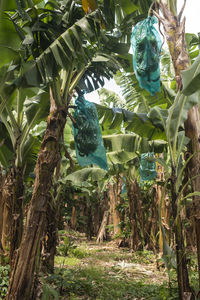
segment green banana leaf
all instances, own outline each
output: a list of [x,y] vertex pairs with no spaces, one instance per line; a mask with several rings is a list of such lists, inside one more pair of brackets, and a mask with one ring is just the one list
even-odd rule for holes
[[[60,69],[67,69],[71,63],[72,59],[79,71],[91,60],[97,50],[95,46],[96,41],[100,35],[100,21],[102,18],[100,11],[97,10],[87,15],[81,19],[76,22],[56,39],[54,41],[51,45],[47,47],[45,51],[38,57],[33,61],[29,62],[24,65],[24,71],[23,78],[19,79],[15,83],[25,86],[38,86],[42,82],[45,84],[52,81],[55,76],[58,75]],[[86,41],[91,44],[90,48],[85,46]]]
[[120,164],[124,164],[139,156],[136,153],[132,152],[128,152],[123,150],[119,150],[119,151],[108,152],[107,155],[108,164],[109,162],[111,165]]
[[173,268],[176,269],[177,267],[176,258],[175,253],[168,244],[166,238],[164,227],[161,224],[161,229],[163,237],[163,254],[162,258],[168,270],[168,271]]
[[71,181],[72,181],[74,185],[79,185],[84,182],[86,182],[90,179],[92,181],[99,181],[104,178],[104,177],[106,174],[108,172],[100,168],[92,167],[93,168],[89,167],[91,168],[84,168],[80,170],[76,171],[65,177],[66,180]]
[[183,87],[183,91],[182,91],[184,95],[188,96],[200,90],[200,56],[198,56],[198,57],[191,66],[188,70],[182,71],[182,77]]
[[129,153],[138,151],[139,147],[140,139],[137,135],[133,134],[119,134],[115,135],[104,135],[103,137],[104,145],[107,151],[107,152],[122,151],[131,152]]
[[173,93],[170,89],[166,89],[166,88],[162,83],[161,88],[161,92],[158,93],[154,96],[150,95],[150,93],[140,87],[137,79],[136,78],[135,74],[132,72],[127,73],[117,72],[118,73],[114,77],[117,83],[121,88],[123,96],[126,101],[126,108],[131,111],[133,111],[139,113],[148,113],[151,107],[158,106],[162,108],[167,108],[171,106],[173,102],[174,98],[174,94]]
[[35,166],[41,143],[41,141],[37,137],[30,135],[27,138],[22,150],[22,165],[25,166],[26,166],[25,171],[25,179],[31,174],[29,173],[33,173],[34,171]]
[[19,36],[16,30],[16,28],[12,21],[6,16],[1,16],[1,13],[0,16],[0,51],[1,55],[0,60],[0,67],[4,66],[2,65],[8,64],[13,60],[19,59],[19,53],[21,41]]
[[188,112],[193,106],[199,102],[199,93],[197,92],[190,95],[191,96],[186,96],[182,93],[179,93],[176,98],[173,104],[170,108],[168,117],[166,121],[166,131],[168,139],[168,140],[173,146],[172,145],[174,160],[177,155],[176,150],[177,152],[178,134],[181,127],[183,131],[184,126],[184,122],[185,122],[187,118]]
[[36,96],[35,96],[31,98],[27,98],[24,103],[24,109],[27,119],[28,124],[32,123],[33,124],[38,124],[48,116],[50,106],[49,105],[49,93],[48,93],[44,90],[39,90]]
[[122,126],[127,130],[136,134],[142,137],[146,137],[150,140],[161,139],[166,140],[166,137],[163,126],[162,127],[160,122],[160,126],[157,126],[157,124],[154,125],[154,118],[153,120],[150,116],[150,119],[147,114],[137,114],[124,109],[118,108],[109,108],[102,106],[98,104],[95,104],[97,108],[98,116],[102,127],[107,126],[112,125],[111,129],[118,129],[119,131],[120,126]]

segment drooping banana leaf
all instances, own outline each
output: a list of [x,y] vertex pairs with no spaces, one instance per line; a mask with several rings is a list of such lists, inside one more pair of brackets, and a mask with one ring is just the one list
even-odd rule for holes
[[184,95],[188,96],[200,90],[200,56],[199,56],[188,70],[182,71],[182,77],[183,87],[183,91],[182,91]]
[[166,136],[164,131],[164,127],[160,124],[160,126],[157,126],[156,122],[154,125],[154,119],[153,119],[146,114],[137,114],[124,109],[118,108],[109,108],[96,104],[98,114],[101,126],[108,126],[108,124],[112,124],[112,129],[118,128],[123,125],[124,128],[129,131],[138,134],[139,136],[148,138],[150,140],[158,139],[162,139],[166,140]]
[[173,145],[176,145],[178,137],[178,132],[180,128],[180,127],[184,128],[184,122],[185,122],[187,118],[188,112],[193,106],[199,102],[199,93],[197,92],[190,95],[191,96],[186,96],[182,93],[179,93],[176,98],[173,104],[170,108],[168,117],[166,121],[166,128],[168,139],[169,141],[173,141]]
[[24,9],[31,6],[29,5],[35,5],[43,1],[44,0],[28,0],[24,1],[18,0],[12,0],[6,1],[8,0],[2,0],[0,6],[1,9],[7,11],[13,10],[13,11],[17,9]]
[[115,135],[103,135],[104,145],[107,151],[107,156],[108,162],[112,165],[120,164],[124,164],[129,161],[132,160],[137,157],[136,151],[139,151],[140,139],[137,135],[133,134],[119,134]]
[[65,179],[73,182],[74,185],[78,185],[83,182],[87,182],[90,177],[91,181],[97,181],[101,180],[106,174],[108,172],[104,170],[99,168],[94,167],[90,168],[92,167],[88,168],[84,168],[80,170],[74,172],[67,176]]
[[[72,57],[75,65],[79,69],[83,68],[92,58],[97,50],[96,44],[100,36],[100,22],[103,18],[99,9],[90,14],[86,15],[81,19],[74,23],[71,27],[66,30],[49,46],[46,49],[40,56],[33,60],[24,64],[24,73],[22,77],[16,81],[16,84],[24,86],[38,86],[42,82],[45,84],[53,80],[58,73],[60,69],[68,69],[70,62],[71,64]],[[87,47],[84,45],[88,43]],[[90,42],[91,47],[88,46]]]
[[9,134],[2,120],[0,120],[0,138],[1,136],[0,143],[0,161],[3,167],[7,168],[12,165],[11,164],[14,157],[14,153],[11,139]]
[[168,270],[172,269],[173,268],[177,268],[176,258],[175,253],[168,244],[165,233],[164,227],[161,224],[161,229],[163,237],[163,253],[162,258]]
[[133,134],[118,134],[116,135],[104,135],[103,138],[104,144],[106,149],[108,153],[111,152],[115,151],[119,151],[123,150],[129,152],[135,152],[139,150],[139,147],[140,139],[137,135]]
[[5,15],[1,16],[1,13],[0,15],[0,51],[1,55],[0,60],[0,67],[1,67],[6,64],[9,64],[12,60],[19,59],[19,52],[21,40],[12,21]]
[[39,90],[36,96],[35,96],[31,98],[27,98],[24,103],[24,109],[26,114],[27,120],[28,124],[32,123],[37,124],[39,123],[46,118],[49,112],[49,93],[43,90]]
[[139,85],[135,75],[133,72],[125,73],[118,72],[116,76],[115,77],[117,84],[121,87],[123,96],[125,99],[127,104],[126,106],[128,110],[137,112],[138,113],[148,113],[151,107],[158,106],[159,106],[164,109],[170,107],[170,106],[173,102],[174,96],[172,91],[166,89],[164,85],[161,86],[161,92],[160,92],[153,96],[148,92],[141,88]]
[[171,154],[175,163],[179,157],[181,152],[186,145],[190,140],[185,136],[184,127],[184,123],[186,120],[188,115],[188,111],[196,104],[199,102],[199,92],[194,93],[189,96],[185,96],[181,91],[177,95],[173,104],[168,111],[160,109],[159,107],[155,107],[151,109],[150,113],[148,114],[149,118],[154,119],[154,124],[160,127],[164,128],[171,151]]
[[41,143],[41,142],[37,137],[30,135],[29,135],[26,140],[22,150],[22,163],[25,167],[26,165],[25,172],[25,177],[28,177],[30,173],[32,173],[34,170],[39,150]]
[[138,157],[136,153],[132,152],[128,152],[123,150],[119,150],[119,151],[108,152],[107,155],[107,159],[109,164],[110,162],[112,165],[119,164],[117,165],[121,164],[124,164],[132,160],[137,157]]

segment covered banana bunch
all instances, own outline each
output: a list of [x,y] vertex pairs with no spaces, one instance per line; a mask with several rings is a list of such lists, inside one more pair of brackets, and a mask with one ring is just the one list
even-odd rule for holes
[[131,41],[133,52],[133,65],[134,71],[139,82],[140,86],[148,91],[153,95],[160,90],[160,55],[162,42],[159,34],[155,28],[153,24],[157,23],[156,17],[149,17],[142,21],[138,23],[134,28],[132,34]]

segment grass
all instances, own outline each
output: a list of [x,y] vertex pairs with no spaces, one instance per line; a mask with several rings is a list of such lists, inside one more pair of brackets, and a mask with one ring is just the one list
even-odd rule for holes
[[175,288],[173,291],[173,295],[170,295],[169,291],[166,286],[166,284],[159,285],[157,284],[147,284],[143,281],[137,281],[131,277],[126,277],[116,271],[109,271],[105,268],[101,267],[94,267],[90,266],[74,269],[57,269],[55,274],[48,277],[46,281],[50,284],[54,284],[60,292],[61,299],[91,299],[106,300],[129,299],[131,300],[136,299],[147,299],[164,300],[177,299],[177,292]]
[[60,266],[60,267],[65,265],[70,266],[74,266],[80,264],[80,261],[82,261],[78,258],[74,257],[70,257],[56,256],[55,259],[55,264]]
[[[76,246],[67,257],[60,256],[56,256],[56,265],[60,267],[55,268],[55,273],[49,276],[45,280],[45,287],[49,294],[45,299],[51,299],[76,300],[80,299],[89,300],[118,300],[123,299],[138,300],[142,299],[163,300],[178,300],[176,282],[173,280],[171,289],[168,288],[168,279],[167,274],[156,270],[155,258],[152,252],[148,251],[143,251],[132,253],[127,249],[119,249],[114,245],[105,243],[97,246],[94,242],[89,244],[83,243]],[[54,296],[59,294],[58,298]]]

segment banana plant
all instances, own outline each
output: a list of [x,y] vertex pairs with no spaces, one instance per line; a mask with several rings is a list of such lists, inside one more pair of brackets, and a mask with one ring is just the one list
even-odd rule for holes
[[[5,90],[4,88],[1,94],[1,128],[2,146],[0,149],[0,160],[1,164],[6,170],[6,176],[4,185],[5,189],[1,200],[4,205],[4,209],[2,211],[3,227],[1,241],[4,251],[7,252],[6,249],[10,249],[10,253],[9,258],[11,263],[13,257],[14,251],[19,247],[21,240],[23,228],[23,206],[25,179],[33,169],[36,160],[38,148],[40,144],[37,138],[30,134],[30,132],[34,126],[47,117],[49,108],[48,99],[48,95],[45,91],[35,88],[25,90],[19,89],[15,90],[10,97],[5,95]],[[17,218],[13,218],[16,214]]]
[[[169,0],[165,1],[159,0],[159,10],[161,14],[155,11],[153,12],[158,18],[163,25],[165,36],[167,41],[173,64],[175,73],[176,85],[178,91],[183,90],[183,84],[182,77],[181,73],[190,68],[190,61],[185,35],[185,18],[182,18],[186,2],[184,1],[182,8],[178,14],[177,10],[176,1]],[[186,136],[190,138],[190,143],[188,143],[188,151],[192,154],[194,154],[189,162],[188,167],[191,179],[192,188],[194,192],[200,192],[200,181],[198,180],[199,168],[197,167],[200,156],[199,152],[200,148],[199,145],[199,122],[196,120],[199,119],[199,115],[198,106],[196,105],[191,108],[188,112],[188,116],[186,121],[184,125]],[[200,229],[199,215],[199,200],[198,196],[194,196],[193,199],[195,219],[196,235],[197,245],[197,249],[198,265],[200,265],[200,234],[199,227]],[[184,296],[184,291],[190,291],[188,280],[186,276],[179,282],[179,296],[182,297]],[[199,287],[200,285],[200,271],[199,273]],[[194,72],[193,74],[193,79],[196,77]],[[183,37],[180,40],[179,37]]]
[[[35,169],[36,176],[34,188],[25,228],[23,238],[17,260],[16,268],[12,271],[9,290],[7,299],[14,297],[21,299],[25,299],[30,296],[30,292],[32,287],[40,240],[44,226],[45,218],[45,214],[50,196],[49,191],[51,190],[52,178],[54,171],[58,165],[61,157],[59,143],[62,136],[67,115],[70,117],[69,108],[74,89],[83,77],[82,85],[86,82],[89,88],[91,88],[91,81],[95,89],[98,83],[103,84],[102,76],[108,77],[112,76],[111,72],[116,70],[116,65],[118,57],[117,51],[110,59],[110,54],[116,49],[117,39],[114,35],[105,35],[101,27],[107,26],[108,20],[104,18],[101,6],[97,9],[85,15],[78,1],[67,1],[63,5],[59,5],[64,1],[56,1],[54,4],[50,1],[43,6],[31,5],[29,8],[25,7],[18,9],[15,14],[10,13],[8,16],[15,25],[22,41],[21,45],[22,57],[24,58],[23,69],[21,73],[11,86],[21,87],[48,86],[49,90],[49,96],[51,104],[50,113],[47,119],[47,126],[38,156],[38,158]],[[124,50],[124,43],[119,43],[119,52]],[[100,75],[95,71],[100,69],[102,73]],[[27,281],[28,285],[18,284]],[[108,67],[104,68],[104,64],[106,60]],[[33,259],[30,261],[30,255]],[[15,66],[12,64],[11,69]]]
[[179,293],[183,295],[186,292],[190,292],[189,287],[189,280],[187,272],[186,260],[182,233],[182,224],[180,214],[182,200],[192,196],[199,196],[200,194],[198,191],[194,191],[194,192],[187,195],[183,196],[185,190],[191,180],[195,180],[198,178],[191,178],[187,183],[183,185],[183,181],[184,171],[190,161],[195,154],[192,154],[183,164],[183,152],[190,140],[185,134],[184,127],[184,122],[186,121],[188,112],[199,100],[199,96],[198,92],[195,93],[189,96],[185,96],[182,91],[177,94],[177,95],[173,104],[170,108],[168,114],[167,119],[163,117],[162,111],[159,107],[155,107],[151,110],[149,114],[151,118],[160,119],[165,129],[168,144],[171,163],[171,173],[167,181],[170,182],[173,214],[174,224],[175,228],[176,246],[177,272],[179,291]]

